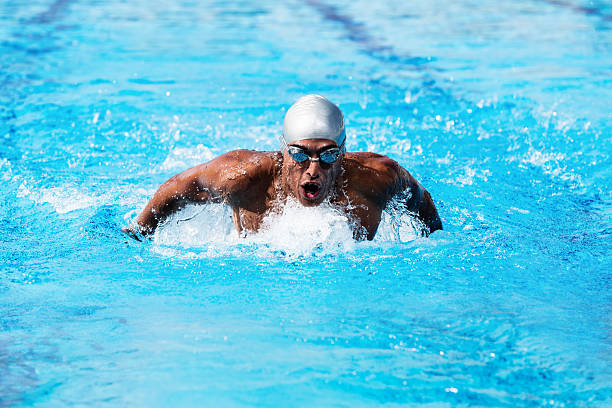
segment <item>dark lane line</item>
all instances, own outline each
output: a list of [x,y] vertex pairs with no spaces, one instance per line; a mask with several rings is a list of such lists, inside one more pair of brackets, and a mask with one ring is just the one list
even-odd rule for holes
[[341,24],[347,34],[346,38],[358,44],[365,53],[381,61],[397,63],[410,66],[416,70],[437,70],[430,66],[425,66],[432,61],[427,58],[408,55],[402,55],[394,52],[393,47],[383,44],[370,35],[365,25],[355,20],[350,16],[342,13],[338,7],[327,4],[319,0],[302,0],[308,5],[317,10],[326,20]]
[[[64,16],[67,9],[76,0],[54,0],[46,10],[32,17],[18,20],[18,24],[10,37],[0,42],[0,52],[7,53],[13,57],[9,62],[0,66],[0,102],[1,106],[0,111],[0,132],[10,136],[3,140],[2,156],[6,157],[13,163],[20,163],[22,154],[16,144],[19,127],[16,123],[18,119],[16,107],[21,105],[27,96],[23,91],[24,87],[32,83],[33,73],[23,67],[37,64],[41,59],[42,55],[56,51],[63,48],[55,43],[52,33],[63,28],[59,26],[53,26],[45,27],[41,30],[35,30],[36,34],[31,33],[32,29],[23,27],[22,25],[45,25],[57,22]],[[19,68],[12,68],[15,63]]]
[[612,21],[612,14],[606,14],[596,7],[592,6],[586,6],[578,5],[568,1],[564,0],[542,0],[545,2],[553,5],[570,9],[574,11],[582,13],[589,16],[595,16],[600,18],[606,21]]
[[27,23],[32,24],[46,24],[51,23],[59,19],[61,15],[74,0],[55,0],[45,11],[31,18]]

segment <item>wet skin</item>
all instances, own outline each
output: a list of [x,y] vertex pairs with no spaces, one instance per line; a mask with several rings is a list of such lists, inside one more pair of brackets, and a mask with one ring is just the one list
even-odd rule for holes
[[[430,195],[408,172],[396,162],[383,155],[363,152],[346,153],[332,164],[310,160],[300,163],[292,159],[288,152],[262,152],[246,150],[237,150],[229,152],[210,161],[187,170],[172,177],[161,186],[137,218],[137,229],[144,235],[152,234],[162,220],[190,203],[224,202],[232,206],[234,225],[238,232],[257,231],[268,214],[281,211],[288,197],[292,197],[305,206],[316,206],[324,202],[343,210],[351,222],[355,239],[373,239],[381,219],[382,212],[391,199],[399,195],[406,210],[421,220],[430,232],[442,229],[441,221]],[[337,146],[334,141],[323,139],[308,139],[294,142],[290,145],[300,147],[313,159],[317,159],[324,150]],[[127,228],[126,232],[136,236],[135,230]]]

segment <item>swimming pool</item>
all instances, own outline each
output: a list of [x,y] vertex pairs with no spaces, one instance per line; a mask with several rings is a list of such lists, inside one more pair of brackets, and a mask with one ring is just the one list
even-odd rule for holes
[[[0,179],[0,406],[371,406],[380,404],[433,407],[478,406],[605,407],[612,403],[610,253],[612,7],[609,2],[576,0],[385,2],[311,0],[282,2],[202,2],[188,1],[37,0],[29,2],[0,1]],[[276,150],[284,110],[303,93],[319,92],[338,104],[347,118],[347,149],[381,152],[400,162],[432,193],[445,228],[428,238],[416,238],[409,219],[398,220],[388,213],[376,241],[353,242],[341,214],[325,208],[308,210],[293,206],[267,231],[241,240],[234,236],[225,207],[188,208],[159,231],[151,242],[135,242],[120,233],[164,180],[178,172],[234,148]]]

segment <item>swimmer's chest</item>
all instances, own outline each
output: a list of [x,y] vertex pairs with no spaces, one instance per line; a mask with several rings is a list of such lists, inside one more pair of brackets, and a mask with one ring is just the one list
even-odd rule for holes
[[[355,239],[373,239],[382,215],[382,209],[380,204],[354,191],[339,193],[331,203],[333,206],[344,210],[354,234]],[[250,201],[248,205],[244,202],[232,207],[234,225],[238,233],[249,232],[257,232],[261,227],[265,218],[274,213],[278,213],[282,212],[282,204],[278,203],[276,195],[268,194],[264,200],[256,200]]]
[[266,212],[256,212],[250,211],[244,208],[234,207],[233,210],[233,220],[235,227],[239,233],[250,231],[254,232],[258,231],[262,224],[265,217],[271,212],[269,208]]
[[233,220],[236,230],[240,233],[249,231],[253,232],[257,232],[260,228],[265,218],[273,212],[278,212],[282,210],[282,206],[278,204],[277,198],[274,190],[266,192],[266,194],[262,194],[258,197],[254,197],[250,200],[244,200],[232,206],[233,214]]
[[[354,194],[349,194],[332,201],[333,206],[344,210],[345,214],[349,220],[349,224],[353,230],[356,239],[373,239],[381,219],[382,210],[379,204],[364,197]],[[240,233],[250,231],[255,232],[259,230],[263,223],[264,219],[272,213],[281,211],[282,207],[269,204],[265,211],[252,211],[247,208],[237,206],[233,207],[233,219],[236,230]]]
[[371,240],[375,235],[382,216],[382,209],[379,203],[355,192],[351,192],[343,194],[331,203],[339,208],[343,208],[348,218],[353,229],[355,239],[367,239]]
[[232,208],[233,213],[232,216],[235,227],[239,233],[250,231],[258,231],[265,218],[276,208],[278,208],[277,201],[278,194],[276,186],[272,183],[259,183],[250,188],[242,195],[233,201]]

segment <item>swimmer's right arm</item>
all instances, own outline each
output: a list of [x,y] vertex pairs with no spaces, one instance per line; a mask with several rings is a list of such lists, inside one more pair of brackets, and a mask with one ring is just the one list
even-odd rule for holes
[[139,239],[139,235],[151,235],[161,223],[170,216],[191,203],[198,203],[231,201],[236,191],[236,178],[231,174],[237,162],[243,159],[240,151],[233,151],[225,154],[209,162],[196,166],[174,176],[162,184],[137,218],[135,225],[123,228],[124,232],[134,238]]
[[127,233],[134,238],[138,238],[138,233],[146,236],[152,234],[161,222],[190,203],[205,203],[215,198],[202,182],[203,174],[207,172],[204,166],[210,165],[213,162],[210,162],[187,170],[174,176],[162,184],[137,218],[135,225],[123,228],[123,231]]

